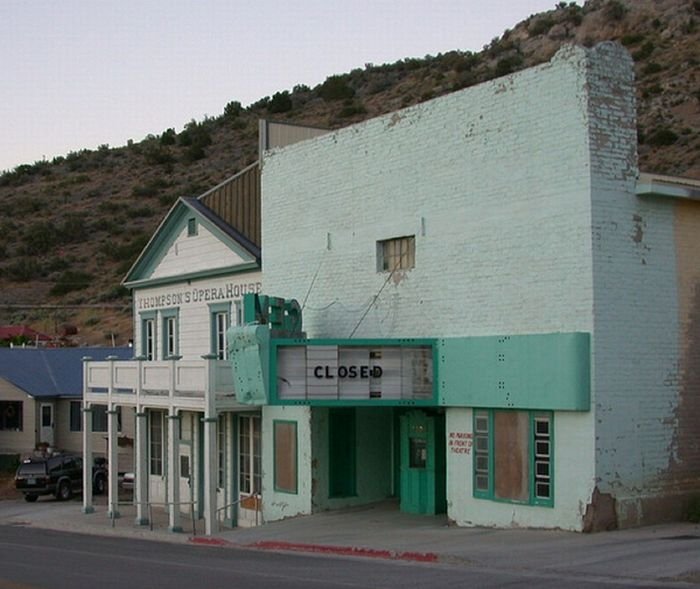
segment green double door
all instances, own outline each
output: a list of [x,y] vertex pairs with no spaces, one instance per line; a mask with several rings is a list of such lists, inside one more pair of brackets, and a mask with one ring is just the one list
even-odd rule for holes
[[446,512],[445,431],[443,414],[429,414],[423,411],[412,411],[401,415],[400,421],[400,507],[402,512],[421,514],[437,514]]

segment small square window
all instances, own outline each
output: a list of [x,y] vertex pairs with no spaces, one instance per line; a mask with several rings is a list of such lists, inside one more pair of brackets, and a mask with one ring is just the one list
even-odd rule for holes
[[187,229],[187,233],[188,237],[195,236],[197,235],[198,228],[197,227],[197,222],[195,218],[190,218],[189,220],[188,218]]
[[407,270],[415,267],[415,236],[406,236],[380,241],[377,243],[378,271],[391,272],[398,270]]

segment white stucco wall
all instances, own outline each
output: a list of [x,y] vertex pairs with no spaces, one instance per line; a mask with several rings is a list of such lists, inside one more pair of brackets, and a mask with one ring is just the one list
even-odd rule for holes
[[[299,515],[309,515],[312,511],[312,475],[311,462],[312,456],[311,433],[311,409],[306,407],[263,406],[262,417],[263,511],[264,521],[269,522]],[[274,483],[274,420],[291,421],[296,423],[297,431],[297,493],[292,493],[276,491]]]

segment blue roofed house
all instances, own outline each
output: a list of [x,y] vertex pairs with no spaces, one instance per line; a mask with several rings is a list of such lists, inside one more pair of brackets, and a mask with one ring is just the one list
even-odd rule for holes
[[[133,350],[127,347],[73,348],[16,348],[0,348],[0,455],[8,457],[10,461],[30,454],[38,449],[53,448],[64,451],[80,453],[82,449],[82,409],[83,359],[87,357],[96,360],[104,360],[110,357],[125,359],[133,357]],[[92,428],[96,453],[106,448],[107,423],[106,406],[102,411],[94,410]],[[129,443],[133,430],[133,417],[125,413],[121,420],[121,434],[124,441],[119,461],[125,469],[130,466],[133,452]]]

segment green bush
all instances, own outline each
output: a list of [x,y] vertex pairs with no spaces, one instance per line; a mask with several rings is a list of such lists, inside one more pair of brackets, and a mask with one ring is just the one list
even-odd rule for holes
[[658,127],[644,140],[646,144],[654,146],[666,146],[673,145],[678,139],[678,135],[670,129],[666,127]]
[[353,98],[355,94],[354,89],[347,85],[347,75],[335,75],[327,78],[320,87],[318,93],[321,98],[327,101],[341,100]]
[[495,73],[497,77],[503,76],[514,72],[518,67],[522,65],[523,59],[521,55],[514,55],[500,59],[496,64]]
[[238,101],[231,101],[225,105],[224,110],[224,116],[228,118],[237,118],[243,111],[242,104]]
[[354,102],[345,105],[341,110],[338,115],[340,118],[345,118],[360,114],[366,114],[367,111],[363,104],[359,102]]
[[628,10],[624,4],[618,0],[609,0],[604,9],[604,15],[609,19],[613,20],[618,21],[622,20],[625,16]]
[[42,266],[33,258],[22,257],[16,260],[4,268],[4,275],[10,279],[19,282],[24,282],[40,278],[43,274]]
[[534,20],[528,27],[528,33],[532,36],[540,35],[545,34],[554,26],[555,22],[551,17],[547,16],[543,16]]
[[289,91],[284,91],[282,92],[278,92],[273,95],[267,107],[268,112],[273,114],[278,113],[284,113],[292,110],[293,104]]
[[144,160],[150,165],[160,165],[172,163],[176,160],[173,155],[167,147],[159,144],[150,144],[143,152]]
[[93,278],[91,274],[81,271],[66,270],[68,271],[63,272],[49,292],[52,295],[57,296],[61,296],[70,292],[82,290],[89,286]]
[[664,67],[655,62],[649,62],[643,69],[643,73],[647,75],[651,75],[663,71]]
[[653,53],[655,46],[652,41],[646,41],[641,47],[641,48],[632,55],[634,60],[637,61],[643,60],[649,57]]
[[40,221],[31,224],[26,227],[23,234],[22,247],[23,251],[30,255],[44,254],[59,242],[59,234],[53,223],[49,221]]
[[635,33],[627,34],[621,37],[620,41],[624,46],[628,46],[635,45],[641,42],[644,38],[644,34]]

